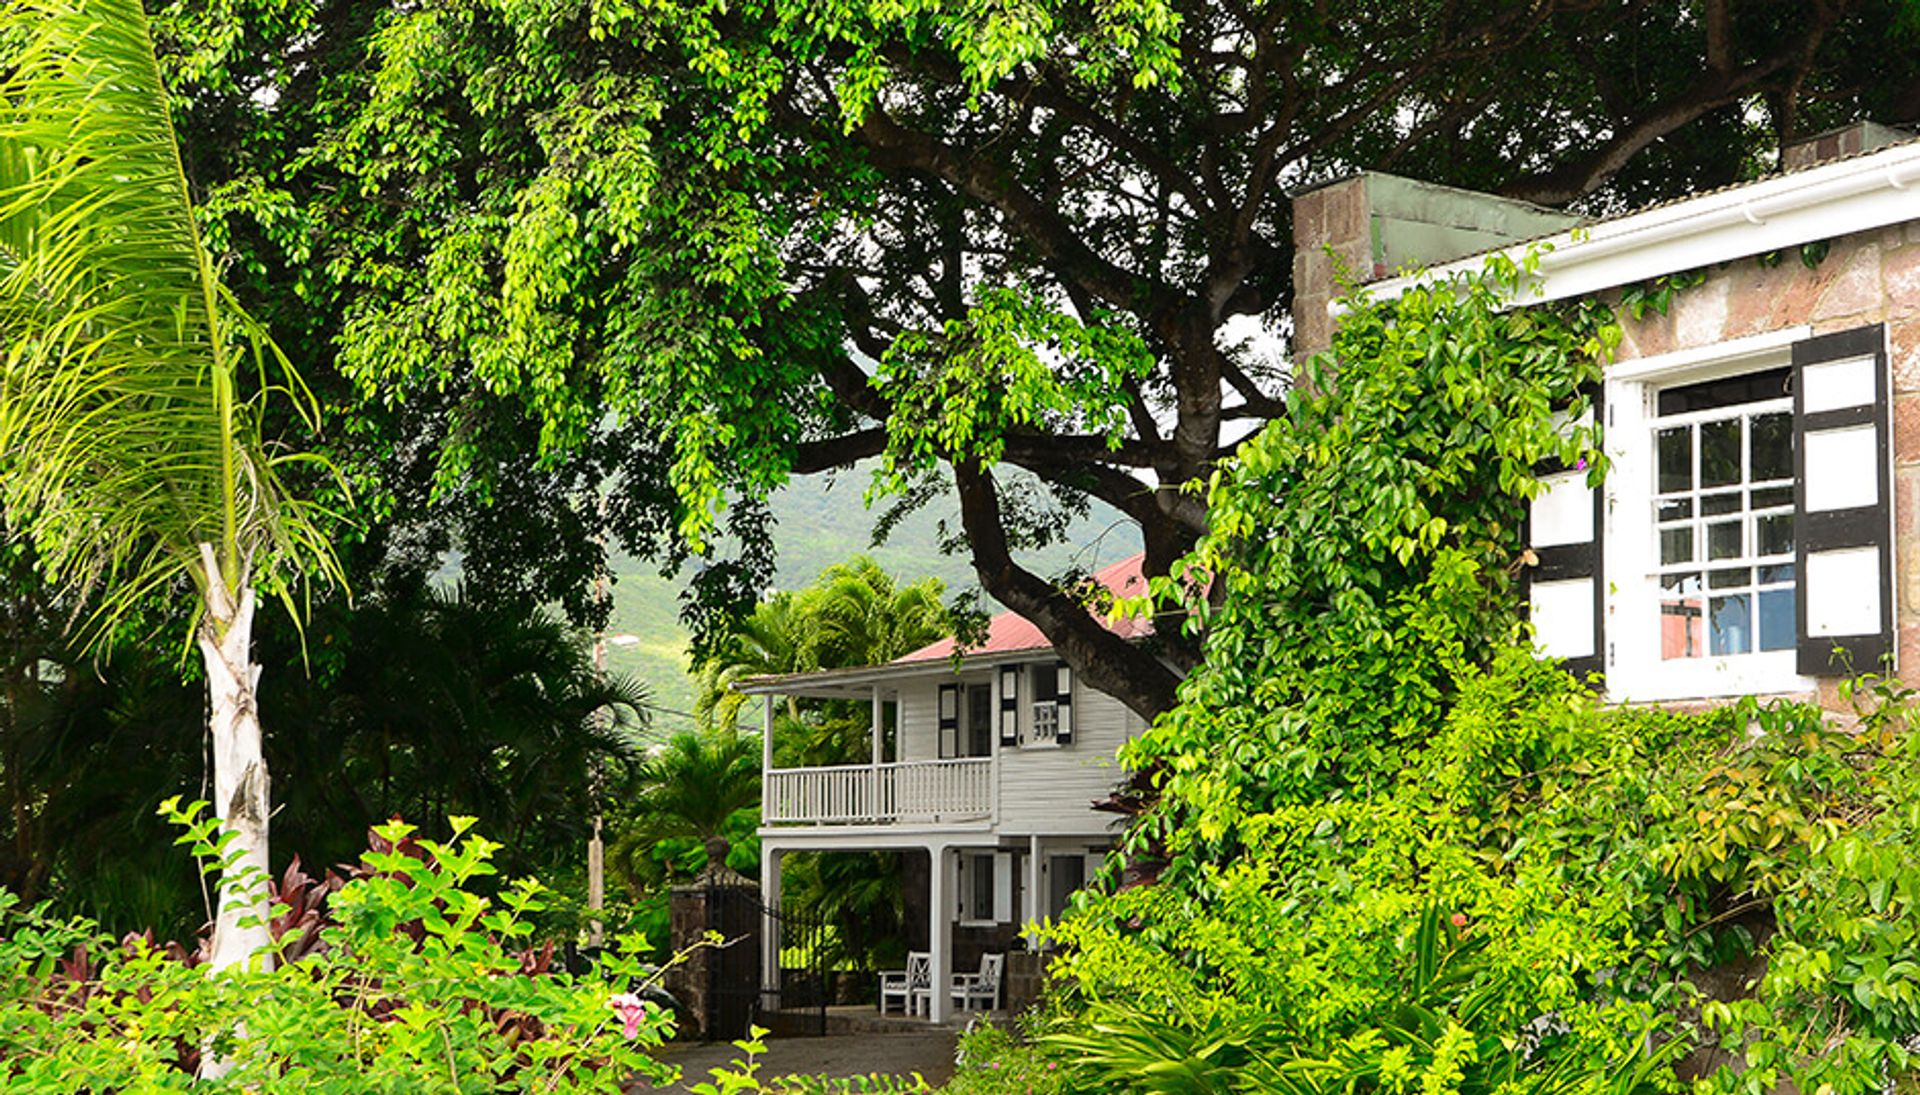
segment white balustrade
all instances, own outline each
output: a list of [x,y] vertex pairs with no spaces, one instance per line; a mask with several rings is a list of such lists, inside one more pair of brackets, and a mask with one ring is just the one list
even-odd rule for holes
[[776,770],[766,771],[763,782],[763,821],[768,824],[890,824],[904,820],[937,823],[979,820],[991,813],[991,761],[985,757],[944,760]]

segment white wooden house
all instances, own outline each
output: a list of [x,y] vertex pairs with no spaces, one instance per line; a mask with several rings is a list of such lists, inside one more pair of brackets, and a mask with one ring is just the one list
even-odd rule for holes
[[[751,679],[737,686],[744,694],[765,696],[761,899],[778,907],[783,857],[791,852],[886,850],[906,853],[908,916],[926,929],[909,941],[933,957],[933,985],[947,985],[952,971],[971,969],[982,953],[1017,946],[1022,925],[1057,915],[1114,843],[1116,815],[1093,809],[1124,779],[1115,759],[1118,747],[1145,728],[1144,721],[1114,698],[1078,683],[1036,627],[1011,612],[991,619],[985,643],[956,659],[952,640],[939,642],[883,665]],[[775,768],[774,713],[783,697],[852,700],[871,705],[872,747],[868,763],[816,768]],[[1143,594],[1139,556],[1096,573],[1095,579],[1121,597]],[[1149,622],[1125,617],[1108,622],[1112,630],[1137,639],[1150,631]],[[951,1011],[946,994],[935,992],[931,1017],[939,1022]],[[769,937],[763,967],[771,979],[778,940]]]

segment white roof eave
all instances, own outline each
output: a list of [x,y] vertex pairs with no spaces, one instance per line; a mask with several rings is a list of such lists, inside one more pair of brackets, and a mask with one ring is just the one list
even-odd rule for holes
[[[1533,246],[1549,246],[1530,285],[1522,289],[1522,303],[1577,297],[1665,275],[1920,219],[1920,142],[1910,142],[1872,153],[1671,204],[1506,248],[1501,252],[1517,261]],[[1373,299],[1392,299],[1413,286],[1481,270],[1488,256],[1481,254],[1366,285]],[[1336,300],[1328,309],[1336,316],[1343,310]]]

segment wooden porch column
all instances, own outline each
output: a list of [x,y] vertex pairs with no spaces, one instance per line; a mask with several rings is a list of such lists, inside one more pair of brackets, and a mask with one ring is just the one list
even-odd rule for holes
[[770,693],[763,696],[763,773],[771,771],[773,767],[773,739],[775,697]]
[[884,762],[883,724],[884,720],[883,703],[881,687],[877,684],[872,687],[871,702],[871,738],[872,764],[876,769]]
[[1042,879],[1042,866],[1040,836],[1036,833],[1030,836],[1029,843],[1028,866],[1027,905],[1025,916],[1026,923],[1036,923],[1042,919],[1043,904],[1041,891]]
[[[761,957],[761,1006],[768,1010],[777,1010],[780,1005],[781,977],[780,973],[781,921],[778,916],[764,916],[760,935]],[[777,847],[763,844],[760,871],[761,876],[760,899],[766,910],[777,913],[781,907],[781,867],[783,851]]]
[[954,895],[950,892],[951,874],[951,849],[945,845],[930,845],[929,850],[930,864],[929,901],[930,928],[929,945],[931,963],[929,1017],[933,1023],[944,1023],[951,1013],[952,947],[951,933],[954,916]]

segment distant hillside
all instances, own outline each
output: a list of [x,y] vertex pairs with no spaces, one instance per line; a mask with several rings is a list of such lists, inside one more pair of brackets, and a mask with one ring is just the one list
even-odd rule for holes
[[[896,575],[909,580],[929,575],[940,578],[952,593],[977,586],[968,559],[938,553],[938,525],[944,518],[950,528],[958,528],[957,505],[950,499],[936,500],[898,524],[885,546],[870,547],[872,531],[883,509],[868,511],[861,500],[869,477],[863,467],[848,474],[799,478],[773,498],[779,561],[777,585],[788,590],[809,584],[822,570],[857,554],[867,553]],[[686,662],[688,636],[677,615],[684,581],[663,579],[643,560],[614,559],[613,613],[608,633],[623,637],[609,646],[609,668],[643,681],[653,696],[656,731],[669,732],[691,726],[681,713],[691,712],[695,693]],[[1138,529],[1110,507],[1096,506],[1090,516],[1071,527],[1068,543],[1023,557],[1023,562],[1049,575],[1076,565],[1092,570],[1139,551]]]

